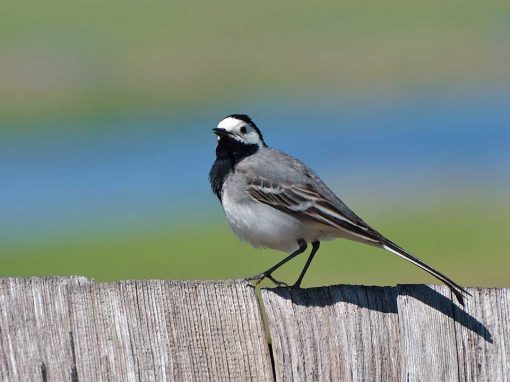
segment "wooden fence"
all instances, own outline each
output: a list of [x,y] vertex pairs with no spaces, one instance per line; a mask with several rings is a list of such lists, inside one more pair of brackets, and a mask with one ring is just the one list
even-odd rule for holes
[[449,291],[443,286],[405,285],[394,287],[337,286],[292,291],[287,288],[263,289],[260,303],[254,288],[242,281],[133,281],[100,283],[81,277],[62,278],[0,278],[0,381],[186,381],[190,380],[325,381],[407,380],[436,381],[510,381],[510,289],[470,288],[471,297],[464,308],[451,301]]

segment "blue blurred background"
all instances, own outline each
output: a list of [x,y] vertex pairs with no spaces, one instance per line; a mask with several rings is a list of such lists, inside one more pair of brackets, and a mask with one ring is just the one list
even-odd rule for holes
[[[338,195],[371,225],[463,285],[508,286],[510,220],[510,4],[503,2],[381,2],[366,5],[355,1],[280,4],[271,2],[243,3],[223,0],[215,3],[118,1],[38,2],[31,0],[4,5],[0,18],[0,275],[80,274],[103,280],[138,278],[212,279],[243,277],[260,272],[280,260],[284,253],[254,249],[238,241],[226,226],[220,206],[208,187],[207,175],[214,157],[215,139],[211,130],[225,114],[248,113],[263,131],[267,143],[300,158],[316,170]],[[324,243],[305,280],[305,286],[339,283],[387,284],[433,281],[425,273],[381,250],[343,241]],[[293,283],[305,258],[296,260],[277,274],[281,278]]]

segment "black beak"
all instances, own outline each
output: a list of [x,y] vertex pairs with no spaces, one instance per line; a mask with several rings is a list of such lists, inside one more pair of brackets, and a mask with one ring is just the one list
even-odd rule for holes
[[216,135],[222,137],[220,136],[225,136],[229,135],[229,132],[227,130],[219,128],[213,128],[212,130]]

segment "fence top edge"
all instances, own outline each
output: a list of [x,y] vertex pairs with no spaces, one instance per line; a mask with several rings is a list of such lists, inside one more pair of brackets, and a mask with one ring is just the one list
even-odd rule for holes
[[[134,279],[122,280],[100,281],[85,276],[77,275],[70,275],[68,276],[34,276],[30,277],[10,276],[0,277],[0,283],[35,283],[54,282],[86,284],[107,285],[136,284],[173,285],[187,285],[191,286],[208,285],[225,286],[229,285],[254,286],[244,279],[210,280],[186,280],[164,279]],[[412,288],[427,286],[428,287],[447,287],[441,284],[427,284],[417,283],[415,284],[399,284],[387,286],[375,285],[347,284],[339,284],[309,287],[310,288],[300,288],[300,292],[316,292],[333,288],[341,288],[372,290],[386,290]],[[480,287],[472,286],[465,289],[476,291],[483,290],[487,291],[508,290],[510,287]],[[289,289],[291,287],[263,287],[262,291],[274,292]]]

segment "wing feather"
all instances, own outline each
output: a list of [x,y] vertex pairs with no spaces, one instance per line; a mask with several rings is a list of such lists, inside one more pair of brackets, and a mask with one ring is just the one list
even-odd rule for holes
[[265,179],[258,178],[254,179],[247,178],[248,191],[253,199],[257,201],[271,206],[282,211],[292,214],[299,215],[331,227],[347,231],[354,235],[373,242],[380,242],[380,235],[360,219],[354,221],[348,215],[352,216],[354,214],[349,209],[348,214],[344,213],[325,197],[315,190],[310,187],[298,186],[287,184],[281,184],[277,185]]

